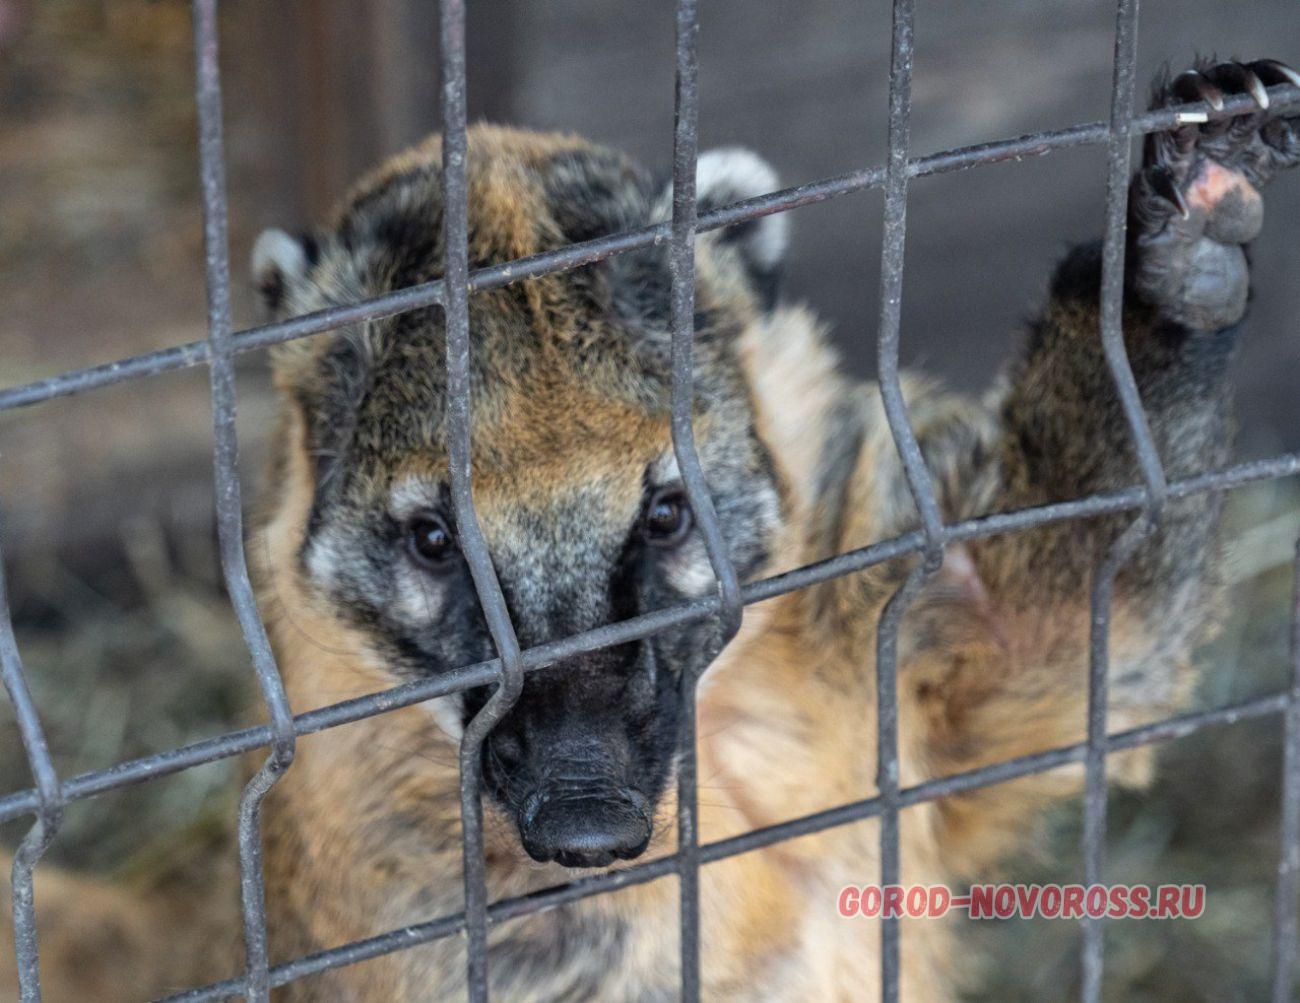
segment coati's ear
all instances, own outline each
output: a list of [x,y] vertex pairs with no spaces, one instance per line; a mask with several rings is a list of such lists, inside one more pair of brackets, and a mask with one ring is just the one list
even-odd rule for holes
[[296,238],[283,230],[272,228],[261,232],[251,251],[251,276],[269,316],[278,317],[282,315],[294,286],[302,283],[311,265],[315,263],[318,253],[316,240],[307,234]]
[[[754,152],[741,148],[723,148],[702,153],[697,160],[697,206],[699,214],[726,204],[771,192],[780,188],[779,178],[772,166]],[[735,248],[764,308],[769,310],[776,302],[788,243],[789,221],[785,213],[777,213],[744,222],[717,232],[717,240]]]

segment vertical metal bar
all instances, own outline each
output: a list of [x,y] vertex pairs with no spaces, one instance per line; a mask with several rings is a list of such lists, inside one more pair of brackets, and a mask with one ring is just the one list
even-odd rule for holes
[[444,235],[444,309],[448,374],[447,426],[451,489],[459,544],[468,565],[500,662],[500,680],[491,698],[467,726],[460,746],[460,785],[467,944],[467,988],[471,1003],[483,1003],[488,999],[487,890],[482,823],[481,783],[482,745],[489,733],[519,697],[523,683],[523,665],[519,645],[472,499],[468,251],[467,137],[465,48],[465,12],[463,0],[441,0],[440,13],[442,88]]
[[[877,787],[882,806],[880,817],[880,883],[882,887],[900,883],[897,652],[897,640],[902,619],[910,605],[939,566],[923,562],[910,570],[902,585],[884,606],[877,629],[876,660],[877,738]],[[900,934],[897,916],[881,915],[881,998],[884,1003],[897,1003],[899,998]]]
[[1284,722],[1284,754],[1282,784],[1282,812],[1280,826],[1280,849],[1276,880],[1273,940],[1273,1003],[1289,1003],[1292,997],[1295,949],[1297,936],[1297,896],[1300,892],[1300,545],[1298,543],[1293,575],[1293,599],[1291,633],[1292,676]]
[[[1117,0],[1104,243],[1099,313],[1103,352],[1127,422],[1146,489],[1145,510],[1115,541],[1109,554],[1094,573],[1090,599],[1090,631],[1087,714],[1087,751],[1085,764],[1084,827],[1081,841],[1085,884],[1100,882],[1103,870],[1107,820],[1106,776],[1110,616],[1116,577],[1120,568],[1154,529],[1167,494],[1167,484],[1127,356],[1123,335],[1123,302],[1128,191],[1131,168],[1131,130],[1135,89],[1139,0]],[[1082,962],[1082,998],[1088,1003],[1098,1003],[1101,997],[1104,945],[1101,919],[1083,920]]]
[[[719,623],[723,647],[734,637],[742,623],[743,607],[739,584],[697,454],[693,425],[694,397],[693,374],[695,279],[696,176],[698,152],[698,0],[677,0],[675,27],[676,71],[675,75],[672,214],[670,239],[671,405],[671,438],[683,485],[703,537],[720,595]],[[680,907],[680,967],[682,1000],[692,1003],[699,999],[701,979],[696,720],[697,674],[688,674],[681,679],[678,764],[678,864]]]
[[[888,155],[885,184],[879,321],[877,341],[878,367],[883,407],[925,535],[926,545],[921,563],[909,571],[903,583],[883,609],[877,629],[876,660],[877,738],[877,786],[882,805],[880,820],[880,884],[898,884],[900,875],[897,668],[897,638],[903,615],[929,579],[937,572],[943,561],[943,527],[939,507],[918,441],[910,425],[900,381],[899,360],[902,288],[905,250],[914,8],[914,0],[895,0],[893,7],[889,98]],[[897,917],[881,916],[881,999],[887,1003],[899,1000],[900,934]]]
[[1131,432],[1139,466],[1147,494],[1147,510],[1154,513],[1162,506],[1168,492],[1166,479],[1126,353],[1122,324],[1129,179],[1131,172],[1131,140],[1136,74],[1139,0],[1118,0],[1115,37],[1106,200],[1106,212],[1099,311],[1103,352]]
[[[1103,871],[1107,820],[1106,758],[1108,751],[1108,692],[1110,619],[1115,581],[1118,571],[1152,530],[1153,524],[1145,513],[1124,530],[1094,574],[1090,598],[1090,624],[1085,771],[1084,826],[1081,843],[1084,860],[1084,884],[1100,883]],[[1083,924],[1082,964],[1083,968],[1082,998],[1089,1003],[1099,1003],[1101,990],[1103,959],[1103,939],[1100,919],[1084,918]]]
[[41,996],[33,882],[35,866],[61,825],[64,803],[60,783],[50,757],[43,729],[25,677],[13,629],[3,565],[3,556],[0,552],[0,672],[15,714],[21,739],[38,796],[37,818],[22,841],[12,861],[12,908],[20,997],[22,1003],[39,1003]]
[[919,513],[932,561],[941,546],[943,531],[939,507],[918,442],[910,425],[900,383],[899,360],[903,274],[905,252],[913,40],[914,0],[894,0],[889,99],[888,150],[884,188],[884,215],[877,354],[882,401],[890,429],[903,466],[908,485]]
[[223,577],[254,666],[258,685],[269,714],[274,738],[268,758],[244,788],[240,800],[237,831],[245,954],[245,997],[252,1003],[269,1000],[268,954],[259,810],[264,797],[292,762],[296,745],[292,713],[251,587],[244,550],[236,425],[236,388],[233,358],[227,216],[216,0],[194,0],[197,103],[209,328],[209,364],[213,413],[215,502]]

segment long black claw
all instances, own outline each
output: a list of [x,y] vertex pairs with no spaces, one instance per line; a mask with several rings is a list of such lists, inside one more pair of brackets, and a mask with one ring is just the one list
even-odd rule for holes
[[1300,87],[1300,73],[1288,65],[1279,61],[1270,59],[1263,59],[1248,64],[1248,69],[1255,73],[1266,86],[1273,86],[1283,84],[1289,84]]
[[1266,87],[1260,78],[1248,67],[1236,62],[1229,62],[1216,65],[1206,73],[1207,77],[1222,90],[1237,93],[1249,93],[1262,111],[1269,107],[1269,98]]
[[1154,192],[1172,204],[1177,210],[1182,219],[1187,220],[1190,216],[1190,210],[1184,197],[1171,171],[1164,167],[1157,167],[1152,170],[1149,176]]
[[1221,90],[1198,70],[1186,70],[1171,83],[1171,92],[1185,101],[1205,101],[1216,111],[1221,111],[1224,107],[1224,99]]

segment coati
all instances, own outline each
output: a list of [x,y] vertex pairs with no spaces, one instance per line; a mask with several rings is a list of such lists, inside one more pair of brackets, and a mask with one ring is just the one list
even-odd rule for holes
[[[881,610],[911,564],[903,558],[747,608],[739,635],[723,650],[711,619],[530,672],[519,702],[484,743],[483,790],[490,897],[508,897],[674,849],[677,680],[708,665],[699,693],[701,841],[711,841],[868,796],[874,791],[875,635]],[[471,300],[474,501],[521,644],[531,646],[712,592],[716,584],[676,470],[669,434],[668,264],[654,246],[565,272],[476,293]],[[441,315],[430,308],[283,345],[273,365],[284,404],[262,530],[254,543],[266,619],[295,712],[491,658],[494,649],[460,553],[447,482],[445,341]],[[738,574],[750,581],[909,531],[918,521],[874,387],[846,378],[815,316],[778,294],[787,223],[779,214],[697,237],[696,430],[701,461]],[[1263,225],[1262,187],[1300,159],[1300,120],[1268,111],[1266,86],[1300,80],[1293,69],[1267,61],[1208,65],[1156,82],[1156,106],[1253,93],[1258,111],[1151,136],[1130,189],[1124,334],[1134,373],[1167,474],[1173,480],[1226,462],[1232,423],[1228,369],[1249,293],[1246,246]],[[907,614],[899,646],[900,781],[904,786],[1083,738],[1089,575],[1132,514],[1065,522],[949,547],[944,568]],[[489,692],[474,690],[301,738],[295,763],[265,801],[265,870],[274,962],[462,909],[456,743]],[[1138,482],[1133,450],[1098,340],[1099,245],[1068,254],[1018,359],[986,398],[968,401],[918,377],[906,381],[908,408],[947,520],[1059,501]],[[877,880],[878,828],[869,820],[709,865],[702,870],[703,978],[708,999],[875,1000],[879,981],[879,928],[837,916],[839,888]],[[470,267],[482,267],[667,218],[670,196],[623,156],[576,138],[477,125],[468,136]],[[302,239],[271,230],[256,243],[253,275],[273,317],[287,317],[438,278],[443,244],[439,138],[434,137],[363,178],[327,224]],[[677,884],[666,878],[492,927],[490,973],[494,998],[512,1001],[676,999],[678,982]],[[1217,496],[1179,497],[1117,578],[1111,645],[1111,727],[1124,728],[1185,707],[1194,677],[1188,653],[1215,617]],[[900,818],[904,883],[957,882],[984,873],[1024,839],[1043,808],[1079,789],[1081,771],[1068,767],[906,809]],[[283,1000],[427,1001],[464,994],[464,941],[453,937],[290,984]],[[942,921],[903,922],[902,991],[907,1000],[950,1000],[961,955]],[[777,188],[772,170],[751,152],[724,149],[699,158],[701,209]],[[1136,751],[1111,760],[1115,780],[1139,785],[1151,772],[1147,755]]]

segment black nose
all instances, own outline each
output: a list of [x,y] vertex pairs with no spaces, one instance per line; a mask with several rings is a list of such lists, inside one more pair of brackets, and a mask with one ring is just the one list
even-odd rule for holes
[[526,853],[539,862],[555,861],[566,867],[604,867],[618,859],[634,859],[645,850],[651,835],[651,819],[646,799],[633,789],[623,789],[595,791],[538,791],[526,800],[519,815],[520,834]]

